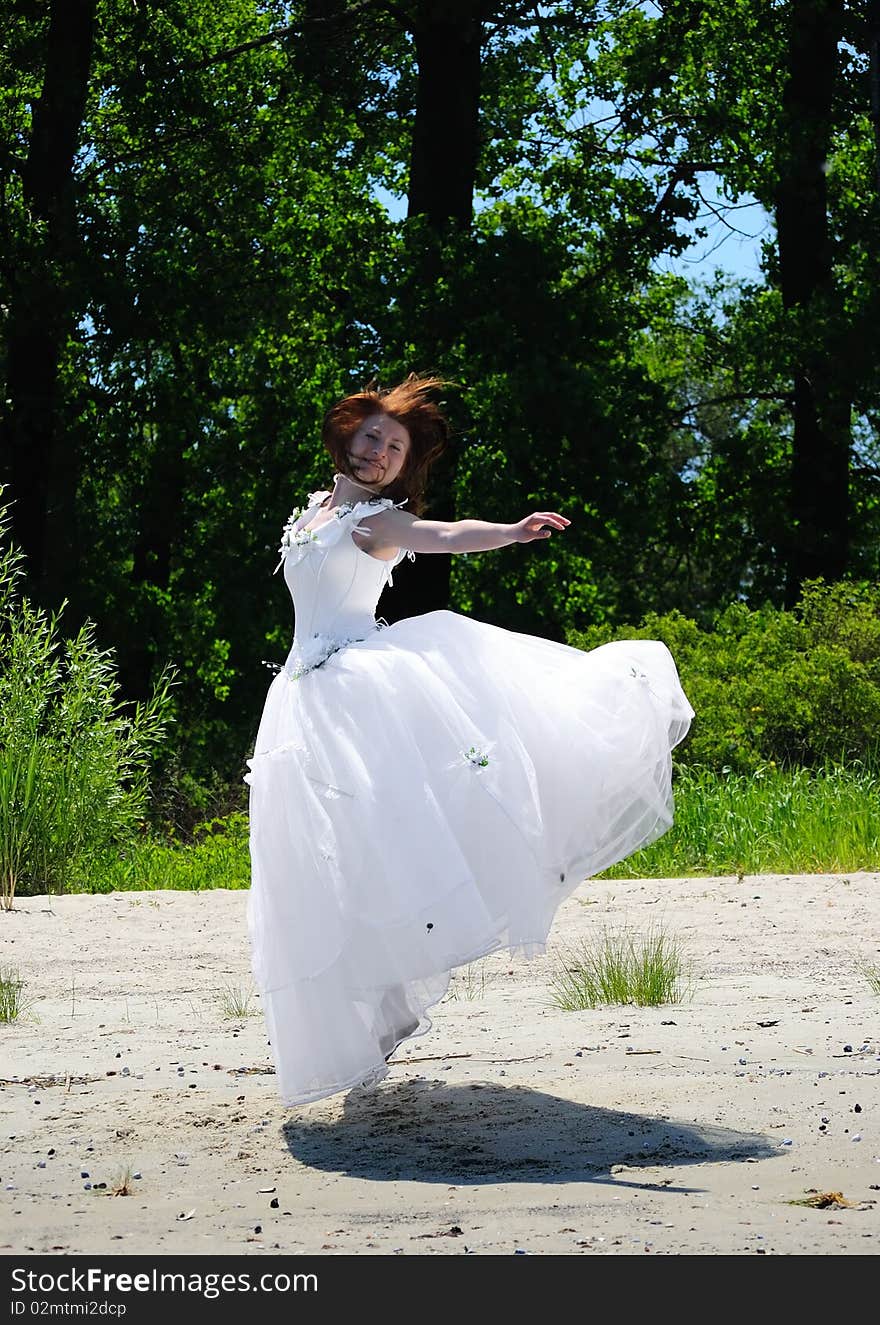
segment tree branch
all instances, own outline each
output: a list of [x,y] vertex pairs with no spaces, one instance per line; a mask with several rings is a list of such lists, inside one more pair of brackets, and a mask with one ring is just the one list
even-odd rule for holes
[[724,404],[750,402],[758,400],[770,401],[784,404],[792,408],[794,401],[794,392],[757,392],[731,393],[698,401],[686,406],[679,410],[669,411],[670,418],[681,421],[688,415],[704,407]]
[[[719,170],[720,163],[708,161],[685,161],[672,164],[670,177],[666,187],[649,213],[645,215],[640,225],[627,232],[627,240],[645,235],[666,209],[677,184],[681,182],[693,183],[696,174],[702,172],[711,172]],[[580,290],[588,289],[604,277],[619,261],[624,245],[617,245],[605,262],[583,277],[578,286]]]
[[188,72],[200,71],[216,64],[230,60],[239,55],[280,41],[287,37],[300,34],[307,29],[346,22],[369,10],[378,10],[396,18],[406,32],[412,30],[410,17],[398,6],[385,0],[361,0],[348,8],[339,12],[305,18],[297,23],[274,29],[260,37],[216,53],[201,61],[182,67]]
[[[673,164],[670,178],[665,190],[657,202],[650,215],[650,220],[656,219],[666,208],[678,183],[694,184],[695,176],[699,173],[716,172],[723,168],[722,163],[716,162],[697,162],[684,161]],[[705,202],[700,191],[699,197]]]

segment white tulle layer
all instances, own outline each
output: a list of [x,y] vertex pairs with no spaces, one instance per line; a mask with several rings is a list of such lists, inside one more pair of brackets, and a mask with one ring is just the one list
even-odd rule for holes
[[385,1057],[402,1038],[431,1028],[426,1010],[445,994],[452,969],[502,946],[532,956],[543,950],[555,911],[581,881],[660,836],[672,823],[671,748],[686,734],[692,714],[666,646],[652,641],[614,642],[588,653],[442,611],[402,621],[345,647],[297,680],[282,670],[269,688],[250,773],[252,882],[248,910],[254,974],[261,991],[281,1096],[286,1104],[306,1103],[385,1075]]

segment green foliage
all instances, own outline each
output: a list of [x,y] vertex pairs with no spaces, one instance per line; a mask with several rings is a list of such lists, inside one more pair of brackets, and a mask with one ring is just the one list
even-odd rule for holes
[[240,779],[229,781],[219,770],[212,768],[199,776],[184,764],[181,749],[168,745],[157,755],[149,805],[149,828],[165,842],[178,845],[199,841],[207,829],[216,833],[216,825],[235,813],[244,814],[247,808],[248,786]]
[[165,671],[148,702],[127,709],[119,702],[114,663],[108,651],[97,648],[93,626],[87,622],[71,638],[60,638],[60,612],[50,616],[18,592],[23,558],[8,542],[9,510],[0,506],[0,876],[4,906],[11,908],[15,892],[75,890],[101,874],[124,844],[134,839],[144,817],[148,795],[151,758],[166,731],[171,673]]
[[810,770],[803,768],[787,771],[767,766],[756,768],[752,774],[718,774],[706,769],[683,769],[675,784],[675,820],[671,830],[651,846],[607,870],[602,877],[619,878],[644,877],[673,878],[691,874],[728,875],[854,871],[880,869],[880,776],[857,765]]
[[[680,769],[675,783],[675,821],[670,831],[649,847],[605,871],[601,877],[615,878],[774,873],[832,872],[880,868],[880,776],[863,767],[784,770],[763,765],[750,774],[724,773],[686,766]],[[250,875],[247,816],[237,813],[197,826],[193,841],[144,836],[122,848],[115,859],[80,885],[83,890],[105,892],[120,890],[247,888]],[[471,966],[455,975],[449,998],[480,998],[491,977]]]
[[612,638],[656,638],[669,646],[696,714],[690,735],[676,756],[681,763],[723,771],[750,772],[761,766],[792,765],[821,766],[828,762],[861,761],[875,765],[880,754],[880,584],[808,582],[795,611],[767,607],[753,610],[738,602],[722,610],[707,629],[676,611],[665,615],[648,614],[638,628],[601,628],[568,634],[569,643],[587,649]]
[[171,889],[194,891],[216,889],[244,889],[250,884],[250,865],[248,845],[248,819],[244,813],[238,812],[197,825],[190,841],[148,834],[127,845],[101,872],[90,879],[84,890],[95,892]]
[[[281,661],[290,635],[289,601],[271,572],[278,531],[290,508],[328,476],[317,427],[328,402],[377,373],[384,381],[430,366],[458,383],[449,400],[455,431],[446,513],[507,521],[553,505],[573,519],[563,539],[454,560],[451,605],[509,627],[555,637],[675,609],[705,626],[724,602],[781,603],[790,544],[791,366],[801,345],[817,346],[853,402],[852,573],[870,579],[880,572],[878,284],[874,161],[864,20],[854,7],[841,46],[827,178],[835,286],[824,306],[799,319],[781,305],[773,235],[765,243],[766,282],[744,290],[718,280],[699,291],[659,270],[705,234],[714,189],[723,210],[754,195],[772,210],[779,181],[789,4],[734,0],[635,7],[629,0],[572,0],[561,6],[484,5],[479,140],[473,224],[446,231],[404,211],[420,85],[412,6],[264,0],[172,0],[159,6],[98,0],[95,52],[72,178],[77,220],[57,292],[70,332],[60,361],[57,412],[65,459],[54,483],[45,606],[68,597],[67,621],[95,621],[93,647],[113,647],[123,694],[146,703],[169,658],[175,666],[176,751],[163,770],[154,811],[187,834],[200,819],[234,810],[267,676],[261,660]],[[5,342],[17,273],[52,274],[44,230],[26,205],[26,165],[44,76],[49,5],[12,6],[0,58],[0,230],[7,261],[0,265],[0,331]],[[739,702],[706,733],[701,709],[690,749],[738,767],[784,746],[786,759],[859,746],[859,732],[817,713],[838,683],[858,703],[863,689],[833,647],[817,659],[793,730]],[[724,649],[734,662],[738,617],[732,616]],[[710,671],[720,711],[724,680]],[[394,589],[379,610],[395,617]]]

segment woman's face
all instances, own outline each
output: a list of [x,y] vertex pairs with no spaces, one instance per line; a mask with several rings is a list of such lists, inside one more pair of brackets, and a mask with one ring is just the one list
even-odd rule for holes
[[381,412],[377,412],[364,420],[350,441],[347,450],[352,476],[360,483],[371,487],[382,488],[393,482],[400,474],[404,468],[411,444],[408,430],[396,420]]

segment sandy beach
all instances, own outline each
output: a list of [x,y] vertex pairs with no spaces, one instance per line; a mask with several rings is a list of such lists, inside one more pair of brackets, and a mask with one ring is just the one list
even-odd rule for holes
[[[457,975],[428,1032],[399,1049],[387,1081],[294,1110],[281,1107],[261,1015],[227,1016],[229,994],[251,990],[243,892],[137,893],[22,898],[0,918],[0,960],[22,976],[30,1009],[19,1022],[2,1026],[2,1254],[113,1254],[628,1255],[874,1255],[880,1250],[880,1004],[861,967],[880,962],[880,874],[584,882],[560,910],[545,955],[530,962],[497,953]],[[567,1012],[553,1006],[549,978],[562,953],[608,926],[645,932],[658,925],[680,942],[690,973],[687,995],[674,1004]]]

